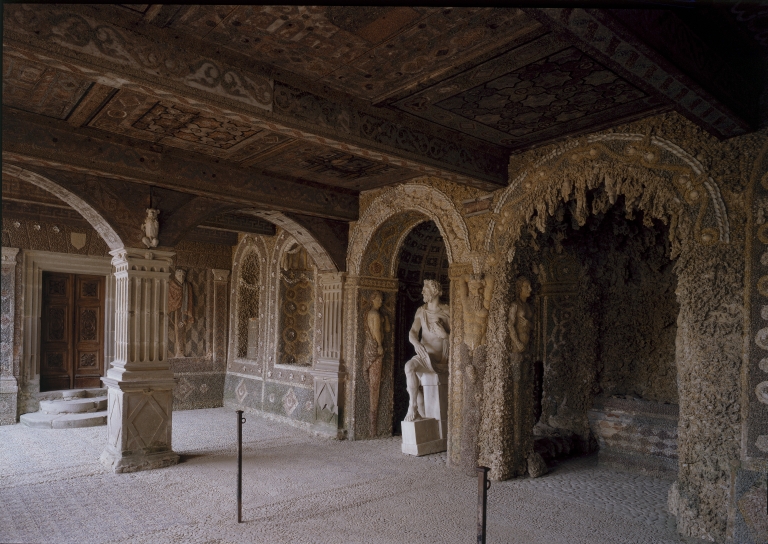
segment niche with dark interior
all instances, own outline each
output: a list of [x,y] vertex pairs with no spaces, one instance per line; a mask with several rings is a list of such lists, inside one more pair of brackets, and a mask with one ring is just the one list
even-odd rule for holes
[[[606,445],[595,425],[600,410],[617,406],[628,413],[639,412],[676,414],[678,399],[676,381],[675,344],[679,306],[675,298],[676,282],[667,226],[660,221],[647,217],[640,211],[627,211],[622,196],[610,207],[602,189],[588,195],[587,208],[593,211],[581,226],[575,218],[575,200],[562,204],[548,220],[544,234],[530,231],[523,237],[519,271],[530,274],[534,284],[537,332],[536,336],[533,392],[535,449],[547,460],[589,452]],[[666,428],[650,430],[667,438],[677,433]],[[624,440],[642,442],[641,437],[623,436]],[[676,430],[676,420],[669,423]]]
[[422,290],[424,280],[431,279],[440,282],[443,292],[440,301],[445,304],[449,304],[449,293],[448,260],[444,242],[437,226],[433,221],[426,221],[413,228],[404,240],[397,257],[399,288],[397,299],[394,331],[395,335],[393,427],[393,435],[401,435],[401,423],[407,413],[408,401],[404,368],[407,361],[415,355],[415,351],[408,338],[416,311],[423,303]]

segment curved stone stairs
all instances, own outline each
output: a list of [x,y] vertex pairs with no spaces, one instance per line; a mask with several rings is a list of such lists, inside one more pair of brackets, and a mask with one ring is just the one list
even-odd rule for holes
[[75,389],[74,390],[52,391],[39,394],[40,402],[40,411],[31,413],[20,415],[20,423],[32,428],[49,428],[58,429],[88,427],[106,425],[107,421],[107,389]]

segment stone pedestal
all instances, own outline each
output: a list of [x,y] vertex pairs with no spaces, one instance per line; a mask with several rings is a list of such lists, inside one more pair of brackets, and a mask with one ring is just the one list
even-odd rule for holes
[[402,421],[402,453],[418,456],[445,451],[447,450],[447,435],[448,373],[426,373],[419,375],[424,397],[424,419],[411,422]]
[[443,429],[441,422],[433,418],[428,418],[410,422],[402,421],[402,453],[419,456],[445,451],[447,448],[447,440],[441,436]]
[[103,381],[108,388],[108,441],[100,459],[102,463],[117,472],[130,472],[168,466],[178,463],[178,456],[172,450],[172,408],[175,380],[167,359],[167,292],[172,253],[154,250],[122,249],[112,251],[116,280],[116,314],[115,318],[116,338],[115,360]]
[[440,439],[447,439],[448,401],[448,373],[433,373],[420,375],[420,380],[423,391],[425,413],[421,414],[427,419],[432,418],[437,420],[440,432]]

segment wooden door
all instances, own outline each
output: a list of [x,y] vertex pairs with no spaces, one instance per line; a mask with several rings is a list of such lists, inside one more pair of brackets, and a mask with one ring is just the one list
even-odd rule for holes
[[74,280],[74,319],[73,352],[74,388],[94,388],[101,387],[100,377],[103,376],[104,360],[104,306],[105,276],[75,275]]
[[104,367],[104,314],[105,278],[101,276],[78,275],[62,273],[43,272],[43,283],[40,388],[44,391],[78,388],[93,388],[101,386],[100,381]]
[[72,376],[72,337],[73,297],[73,274],[43,272],[42,322],[41,341],[40,376],[40,391],[46,391],[66,389],[71,388]]

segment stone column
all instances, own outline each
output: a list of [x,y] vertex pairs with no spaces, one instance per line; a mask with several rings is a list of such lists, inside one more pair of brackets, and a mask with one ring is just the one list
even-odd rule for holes
[[230,271],[221,269],[212,269],[213,277],[213,318],[212,322],[213,334],[213,346],[212,351],[214,364],[218,371],[219,367],[223,372],[226,368],[227,350],[228,314],[228,296]]
[[16,257],[18,252],[18,248],[2,247],[2,280],[0,300],[1,313],[0,318],[0,425],[14,424],[17,420],[17,406],[18,384],[14,371],[13,358],[14,350],[15,290]]
[[103,382],[108,388],[108,440],[100,461],[116,472],[130,472],[169,466],[178,463],[178,455],[171,450],[173,389],[176,381],[167,361],[167,313],[168,283],[172,252],[124,248],[112,251],[116,279],[115,358]]
[[344,417],[340,417],[343,404],[340,396],[343,392],[343,384],[345,377],[342,360],[342,342],[343,292],[345,273],[319,273],[317,284],[320,288],[322,308],[321,349],[320,354],[311,373],[314,379],[315,425],[327,432],[338,433]]

